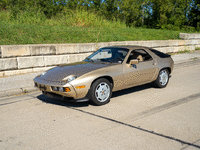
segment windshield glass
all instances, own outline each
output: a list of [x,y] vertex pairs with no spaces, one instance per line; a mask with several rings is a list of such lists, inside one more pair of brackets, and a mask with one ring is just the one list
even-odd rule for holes
[[98,61],[105,62],[118,63],[122,63],[124,60],[129,50],[124,48],[103,48],[101,49],[100,49],[96,52],[86,58],[85,61],[97,62]]

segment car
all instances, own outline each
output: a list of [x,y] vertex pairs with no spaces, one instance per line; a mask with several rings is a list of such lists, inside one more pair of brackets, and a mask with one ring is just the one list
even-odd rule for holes
[[51,98],[61,98],[64,100],[79,102],[84,101],[90,101],[99,106],[109,103],[110,99],[112,95],[112,92],[124,89],[149,83],[152,83],[153,86],[160,88],[166,87],[169,81],[169,77],[172,72],[174,65],[174,63],[170,55],[161,52],[151,48],[139,46],[110,46],[101,48],[86,58],[82,61],[74,63],[60,65],[43,73],[35,78],[34,77],[34,82],[35,86],[41,90],[43,94]]

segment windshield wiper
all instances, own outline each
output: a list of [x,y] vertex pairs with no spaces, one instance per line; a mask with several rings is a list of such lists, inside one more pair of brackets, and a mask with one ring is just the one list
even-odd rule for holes
[[113,63],[113,61],[106,59],[99,59],[104,62],[108,62]]
[[95,62],[93,60],[87,57],[86,58],[86,59],[92,62]]

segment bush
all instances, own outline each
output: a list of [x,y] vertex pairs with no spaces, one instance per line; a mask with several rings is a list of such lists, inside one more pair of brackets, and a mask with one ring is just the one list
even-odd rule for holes
[[163,25],[162,24],[161,29],[170,30],[179,31],[180,29],[180,27],[175,26],[171,24],[166,24],[168,25]]
[[184,31],[189,32],[192,33],[190,32],[195,32],[196,31],[195,27],[187,26],[183,26],[181,30]]
[[43,24],[46,19],[46,17],[43,12],[39,9],[34,7],[26,7],[26,9],[24,11],[20,10],[16,10],[16,15],[14,10],[13,9],[10,17],[10,18],[12,22],[19,24]]

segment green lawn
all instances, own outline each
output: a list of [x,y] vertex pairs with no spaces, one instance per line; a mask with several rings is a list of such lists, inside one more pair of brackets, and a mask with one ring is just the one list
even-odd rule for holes
[[100,42],[121,41],[144,40],[159,40],[178,39],[179,31],[175,31],[155,29],[132,28],[118,28],[84,27],[76,27],[56,26],[52,26],[48,25],[44,26],[40,25],[18,24],[11,24],[3,22],[0,22],[0,45],[26,44],[37,44],[70,43],[85,43]]

